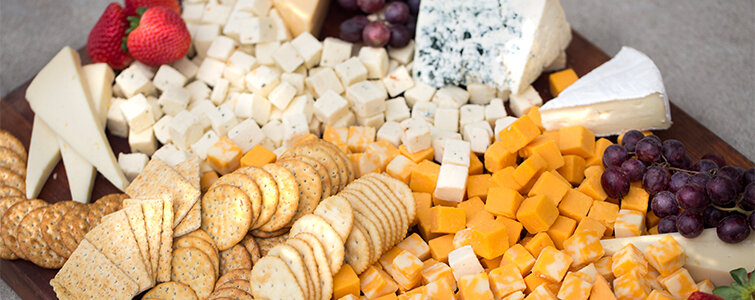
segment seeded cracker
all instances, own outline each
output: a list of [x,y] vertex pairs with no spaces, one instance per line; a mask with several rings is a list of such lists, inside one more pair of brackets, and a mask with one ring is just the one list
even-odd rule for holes
[[331,298],[333,291],[333,274],[331,273],[329,261],[324,250],[324,248],[320,241],[313,235],[309,233],[304,232],[297,234],[296,238],[305,242],[309,245],[312,250],[317,266],[319,275],[321,294],[321,300],[327,300]]
[[65,246],[71,251],[75,250],[90,228],[88,222],[86,221],[90,205],[81,205],[83,206],[78,206],[67,211],[63,217],[60,225],[61,239]]
[[292,247],[286,244],[279,244],[272,248],[268,254],[270,256],[275,256],[281,258],[295,275],[298,284],[301,286],[304,293],[305,299],[311,299],[311,293],[313,290],[312,283],[306,270],[306,268],[302,259],[298,252]]
[[289,232],[290,228],[288,227],[284,227],[284,228],[271,232],[262,231],[257,229],[250,232],[253,236],[262,238],[266,238],[275,237],[287,234]]
[[147,237],[149,253],[149,267],[153,278],[157,281],[158,273],[158,263],[160,256],[163,210],[163,200],[144,200],[126,199],[123,203],[124,206],[136,205],[140,205],[144,216],[146,233]]
[[307,243],[302,240],[298,239],[294,237],[287,240],[286,244],[294,248],[299,254],[304,264],[305,269],[309,276],[313,288],[310,293],[312,297],[309,298],[319,299],[322,298],[321,292],[320,277],[316,262],[314,258],[314,254],[312,249]]
[[353,210],[348,200],[336,195],[337,196],[332,196],[322,201],[317,207],[314,212],[314,214],[320,216],[328,222],[344,241],[346,240],[351,230],[353,223]]
[[[152,204],[155,208],[159,207],[162,208],[162,217],[160,235],[160,243],[158,249],[157,274],[156,279],[157,282],[165,282],[170,281],[171,264],[172,256],[172,247],[173,235],[172,231],[173,219],[173,201],[170,195],[165,194],[157,196],[158,198],[151,200],[139,200],[144,202],[149,205],[152,202],[162,202],[162,205]],[[143,205],[143,211],[147,206]]]
[[[241,290],[248,294],[250,298],[251,296],[251,287],[250,283],[248,279],[237,279],[233,280],[227,281],[214,290],[216,290],[216,291],[221,289],[228,288],[233,288]],[[238,271],[243,271],[251,273],[251,269],[247,270],[240,270]]]
[[333,156],[339,168],[340,175],[341,175],[344,187],[355,179],[355,175],[353,166],[347,156],[338,147],[331,143],[325,141],[319,140],[315,141],[319,146],[325,149]]
[[253,222],[251,229],[256,229],[267,223],[272,217],[277,209],[277,207],[279,200],[279,190],[274,178],[271,174],[261,168],[252,166],[240,169],[237,172],[244,174],[252,178],[257,184],[261,194],[262,200],[261,210],[258,217]]
[[408,218],[413,222],[416,217],[416,204],[412,192],[408,186],[404,183],[384,173],[380,173],[375,175],[375,176],[383,181],[390,189],[402,202],[404,206],[407,211]]
[[21,141],[14,136],[10,133],[4,130],[0,130],[0,146],[9,148],[17,154],[21,156],[24,161],[28,160],[27,159],[27,154],[26,150]]
[[301,286],[297,282],[295,276],[285,262],[278,257],[270,256],[264,256],[252,270],[252,277],[250,281],[252,287],[253,297],[261,299],[304,299],[304,293]]
[[208,256],[198,249],[189,247],[176,249],[173,253],[171,273],[172,280],[186,284],[192,288],[200,299],[206,299],[212,292],[216,278],[214,274],[214,270]]
[[200,229],[198,229],[186,235],[187,236],[196,237],[201,239],[209,243],[214,249],[216,253],[219,251],[214,243],[214,242],[210,236],[204,230]]
[[221,185],[230,185],[239,188],[246,194],[250,201],[251,205],[251,211],[252,223],[258,218],[262,204],[262,198],[260,190],[256,182],[250,176],[240,173],[230,173],[219,178],[212,186]]
[[[242,269],[235,269],[237,270],[232,270],[221,276],[217,281],[215,285],[215,290],[217,290],[224,284],[228,282],[239,280],[245,281],[248,285],[251,277],[251,269],[246,270]],[[251,290],[248,292],[251,293]]]
[[178,299],[187,300],[198,299],[196,294],[188,285],[177,282],[171,281],[162,283],[156,286],[143,295],[143,299]]
[[5,167],[0,167],[0,185],[9,186],[19,190],[24,190],[26,189],[25,185],[25,181],[23,177],[17,174],[9,169]]
[[22,191],[12,187],[8,186],[0,185],[0,198],[9,197],[25,197],[25,195]]
[[26,177],[26,162],[21,156],[10,149],[5,147],[0,146],[0,167],[5,167],[12,171],[16,174],[22,177]]
[[332,185],[331,193],[336,193],[341,190],[344,186],[341,181],[340,173],[338,170],[338,166],[332,156],[319,147],[310,143],[302,143],[290,149],[279,158],[279,160],[294,156],[306,156],[314,159],[324,165],[330,177],[330,181]]
[[295,159],[310,165],[315,169],[320,178],[322,187],[322,197],[323,199],[331,196],[334,191],[332,191],[332,185],[331,180],[326,169],[324,165],[318,161],[310,157],[304,156],[295,156]]
[[371,253],[371,241],[367,236],[366,231],[359,222],[355,221],[354,226],[345,244],[345,263],[349,264],[358,274],[364,271],[369,265],[370,259],[374,256]]
[[[22,197],[5,197],[0,199],[0,218],[6,213],[8,209],[16,203],[20,201],[26,201],[26,199]],[[18,258],[5,244],[4,240],[0,236],[0,258],[8,260],[13,260]],[[4,230],[0,223],[0,232]]]
[[20,249],[17,239],[17,228],[25,215],[34,210],[34,209],[49,205],[45,201],[37,199],[19,201],[9,207],[7,211],[3,215],[0,221],[0,227],[1,229],[0,234],[6,247],[12,251],[18,257],[26,259],[26,255]]
[[337,273],[343,263],[344,253],[344,242],[336,232],[325,220],[318,216],[314,215],[306,215],[293,224],[290,234],[292,237],[301,232],[309,232],[319,239],[324,248],[325,251],[330,259],[331,273]]
[[294,176],[296,180],[299,193],[299,202],[294,216],[292,220],[297,220],[303,215],[312,213],[321,200],[322,194],[322,183],[316,170],[308,164],[295,159],[288,159],[277,163],[289,170]]
[[248,234],[247,234],[241,242],[241,243],[246,249],[249,253],[252,261],[252,265],[256,264],[257,262],[261,257],[260,250],[254,237]]
[[50,206],[46,206],[35,209],[24,217],[17,230],[17,239],[21,249],[31,262],[41,267],[51,269],[57,269],[63,266],[66,259],[53,251],[49,248],[42,238],[41,227],[42,220],[45,212]]
[[291,172],[279,165],[273,164],[268,164],[261,167],[266,171],[272,175],[278,187],[279,195],[278,207],[270,220],[259,228],[260,230],[270,232],[278,230],[289,225],[296,212],[299,201],[299,192],[296,180]]
[[377,261],[383,251],[385,242],[383,240],[380,233],[380,229],[379,225],[356,210],[354,213],[355,217],[355,223],[362,227],[361,228],[367,239],[371,242],[370,253],[368,264],[372,263]]
[[102,217],[116,211],[121,208],[122,202],[128,197],[126,194],[118,193],[103,196],[90,205],[88,207],[88,213],[86,216],[86,221],[92,228],[96,226],[100,221]]
[[233,287],[224,287],[212,293],[209,299],[225,299],[246,300],[253,300],[252,296],[243,290]]
[[[174,229],[174,237],[178,237],[183,236],[197,229],[201,226],[201,208],[200,199],[191,208],[184,218]],[[200,168],[199,164],[200,162],[198,157],[195,156],[184,161],[173,167],[177,172],[197,190],[200,190]]]
[[252,264],[250,256],[246,249],[242,245],[238,244],[224,251],[220,252],[220,276],[224,275],[230,271],[239,269],[246,270],[251,270]]
[[60,226],[63,216],[70,210],[78,206],[83,206],[84,204],[72,201],[63,201],[52,204],[46,211],[43,217],[42,224],[42,231],[41,229],[42,236],[48,247],[49,247],[59,255],[66,258],[70,256],[72,252],[71,250],[67,248],[63,242],[61,234]]
[[[353,190],[347,189],[339,195],[341,195],[350,202],[354,211],[354,219],[362,218],[367,220],[362,220],[362,224],[369,231],[368,233],[369,237],[373,239],[378,238],[375,242],[376,246],[378,246],[378,241],[380,247],[374,249],[382,254],[386,247],[385,245],[389,243],[387,231],[389,226],[385,216],[378,210],[369,208],[371,204],[362,199],[364,197],[356,194]],[[371,225],[369,224],[374,224],[374,231]]]
[[174,240],[173,245],[174,249],[189,247],[197,248],[207,255],[210,259],[212,263],[215,272],[215,276],[220,276],[220,261],[219,254],[216,249],[214,249],[210,242],[208,242],[196,237],[186,236]]
[[202,201],[202,230],[206,231],[211,237],[220,251],[228,249],[242,240],[248,229],[251,223],[251,203],[245,193],[240,189],[233,186],[225,185],[216,185],[205,194]]
[[153,275],[150,261],[149,248],[145,223],[144,216],[141,205],[136,204],[127,206],[123,209],[128,219],[128,223],[135,238],[142,258],[150,278],[154,278],[154,273]]
[[173,211],[174,215],[173,224],[173,229],[181,222],[195,203],[199,201],[200,191],[187,181],[177,172],[161,161],[157,159],[152,159],[145,168],[126,189],[126,193],[133,198],[138,199],[148,198],[167,193],[171,195],[173,200]]
[[263,256],[267,255],[268,251],[274,247],[276,245],[280,243],[284,243],[288,238],[288,235],[282,235],[280,236],[268,238],[255,238],[256,244],[258,245],[261,256]]

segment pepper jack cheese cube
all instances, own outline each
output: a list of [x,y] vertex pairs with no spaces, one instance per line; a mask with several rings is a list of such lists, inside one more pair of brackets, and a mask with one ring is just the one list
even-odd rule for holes
[[418,119],[411,118],[401,122],[402,135],[401,140],[404,146],[409,154],[416,153],[430,148],[432,158],[432,151],[431,144],[432,142],[430,128],[426,122]]
[[402,181],[409,185],[412,171],[412,169],[417,165],[406,157],[407,156],[398,155],[390,161],[386,167],[386,171],[389,175]]
[[241,159],[241,166],[244,167],[252,166],[259,167],[269,163],[275,162],[276,156],[273,152],[260,144],[258,144],[246,153]]
[[614,224],[614,234],[616,238],[625,237],[638,236],[642,235],[645,230],[645,214],[641,212],[633,210],[627,209],[621,209],[618,213],[616,220]]
[[549,289],[547,288],[547,284],[541,284],[531,292],[528,296],[523,299],[528,300],[553,300],[557,299],[553,292]]
[[459,111],[460,115],[459,120],[460,125],[462,128],[469,124],[475,123],[481,121],[485,120],[484,107],[481,105],[472,104],[468,104],[462,106]]
[[534,196],[523,200],[516,214],[516,219],[520,221],[524,227],[528,232],[535,233],[546,231],[555,221],[558,214],[558,210],[554,204],[544,196]]
[[529,191],[528,196],[533,197],[531,196],[543,195],[556,205],[558,205],[566,194],[571,188],[570,184],[563,181],[556,175],[554,171],[547,171],[542,173]]
[[510,101],[509,106],[512,112],[515,116],[520,117],[526,115],[533,106],[540,106],[544,103],[538,92],[530,84],[526,89],[522,91],[518,94],[512,94],[509,98]]
[[576,273],[570,272],[565,277],[562,284],[557,296],[560,299],[578,299],[587,300],[590,295],[590,293],[592,286],[592,282],[587,281],[587,280]]
[[126,97],[130,98],[138,94],[151,93],[154,89],[154,87],[148,78],[141,72],[139,67],[134,65],[123,70],[115,79],[115,84],[123,93]]
[[333,298],[338,299],[347,295],[351,295],[358,296],[360,293],[360,279],[349,264],[344,264],[337,273],[333,276]]
[[639,276],[644,276],[648,271],[648,263],[641,251],[632,244],[627,244],[618,251],[613,254],[611,267],[613,274],[617,278],[630,272],[630,271],[634,271],[638,272]]
[[413,108],[415,104],[420,103],[429,103],[433,97],[436,91],[436,89],[420,81],[416,80],[414,82],[414,87],[410,88],[404,93],[408,106]]
[[563,252],[570,256],[572,259],[572,267],[580,267],[598,261],[605,253],[600,241],[602,234],[594,231],[585,231],[581,232],[577,232],[563,242]]
[[483,300],[488,299],[493,300],[494,298],[492,291],[490,289],[490,283],[488,275],[489,274],[483,273],[468,275],[459,278],[459,288],[462,300],[471,300],[476,299]]
[[398,290],[398,286],[386,272],[372,265],[359,276],[361,289],[364,294],[369,298],[376,298],[387,294],[394,293]]
[[613,280],[613,287],[614,293],[619,300],[640,299],[645,299],[651,291],[643,277],[638,270],[632,270]]
[[613,228],[617,217],[619,212],[619,206],[615,204],[609,202],[594,200],[589,212],[587,216],[597,220],[606,227],[605,235],[609,235],[613,232]]
[[323,42],[323,47],[322,54],[319,65],[327,67],[334,67],[339,64],[343,62],[348,60],[351,56],[353,44],[341,40],[333,37],[327,37]]
[[503,142],[495,142],[485,151],[484,158],[484,163],[485,167],[489,172],[494,173],[497,171],[510,166],[515,166],[516,162],[517,156],[515,152],[509,152],[506,148]]
[[458,282],[463,276],[479,274],[485,272],[471,246],[465,246],[451,251],[448,255],[448,259],[449,265],[453,271],[454,276]]
[[493,132],[488,123],[484,121],[478,122],[466,125],[462,130],[462,133],[464,140],[470,142],[470,147],[472,151],[476,154],[480,154],[485,152],[490,145]]
[[431,232],[436,233],[454,233],[464,228],[466,222],[464,210],[458,208],[441,206],[436,206],[430,209],[431,213]]
[[441,282],[451,290],[456,290],[457,286],[455,278],[454,278],[452,269],[444,263],[436,261],[429,263],[426,261],[421,272],[422,279],[422,283],[426,285],[430,284],[432,282]]
[[190,112],[186,111],[182,111],[171,120],[169,125],[170,139],[177,146],[184,148],[188,148],[202,136],[202,126],[198,118]]
[[226,137],[222,137],[211,147],[207,151],[207,160],[215,171],[223,175],[231,172],[235,170],[239,167],[242,154],[242,150]]
[[572,258],[568,255],[551,246],[548,246],[542,250],[535,263],[532,269],[533,274],[540,276],[552,282],[560,282],[563,278],[572,263]]
[[559,93],[578,80],[578,77],[574,71],[570,68],[564,70],[552,73],[549,75],[550,89],[551,95],[556,98],[559,94]]
[[246,86],[249,90],[262,97],[266,97],[277,87],[280,82],[280,72],[274,68],[272,68],[265,66],[260,66],[247,74],[245,78]]
[[650,265],[654,267],[662,276],[666,276],[680,268],[685,264],[685,256],[681,246],[672,236],[666,236],[659,239],[655,242],[651,244],[645,249],[644,256]]
[[465,90],[459,87],[455,86],[445,86],[437,91],[432,99],[432,103],[433,102],[440,108],[442,107],[458,109],[469,101],[469,93]]
[[160,96],[158,102],[164,113],[168,115],[173,116],[186,109],[191,98],[191,95],[188,90],[182,87],[176,86],[171,86],[166,88]]
[[153,115],[150,111],[151,107],[144,95],[140,94],[130,98],[125,103],[121,103],[120,107],[125,118],[128,123],[131,132],[140,132],[152,126],[155,120]]
[[547,231],[547,233],[553,242],[557,249],[564,249],[563,245],[564,241],[572,235],[576,227],[577,222],[570,218],[559,215],[551,226]]
[[388,93],[391,97],[395,97],[403,93],[414,85],[412,77],[404,66],[400,66],[393,70],[384,78],[382,80]]
[[417,233],[413,233],[413,234],[404,239],[404,240],[396,245],[396,247],[403,249],[411,253],[421,260],[426,260],[430,258],[430,251],[429,246]]
[[408,251],[402,250],[393,260],[389,274],[393,274],[393,278],[402,290],[409,290],[420,284],[421,278],[422,261],[410,252]]
[[471,228],[472,240],[471,244],[475,253],[486,259],[492,259],[501,256],[509,248],[507,229],[503,223],[492,221],[494,222],[485,222],[477,226]]
[[566,179],[570,183],[574,185],[578,185],[583,181],[584,177],[585,161],[582,157],[575,155],[563,155],[564,165],[557,169],[558,173]]
[[198,141],[191,145],[191,149],[193,153],[197,155],[202,160],[206,159],[207,151],[221,138],[212,130],[207,130]]
[[466,191],[466,187],[468,172],[468,167],[466,167],[450,164],[441,165],[435,190],[434,191],[434,196],[439,199],[444,201],[459,202],[463,200]]
[[228,131],[228,138],[241,148],[243,153],[247,153],[254,147],[261,143],[265,138],[264,134],[255,121],[248,119],[239,123]]
[[[614,143],[605,138],[599,138],[595,143],[594,149],[592,157],[586,159],[586,166],[602,166],[602,160],[605,149]],[[621,143],[619,140],[619,144]]]
[[509,263],[492,270],[489,273],[491,289],[496,299],[501,299],[513,293],[523,291],[526,289],[526,285],[522,276],[519,270],[515,264]]
[[559,131],[559,148],[564,155],[578,155],[586,159],[588,159],[593,156],[595,145],[595,135],[587,129],[580,125],[562,128]]
[[398,97],[393,99],[386,101],[386,106],[385,117],[386,121],[400,122],[410,117],[410,112],[409,108],[406,104],[404,97]]

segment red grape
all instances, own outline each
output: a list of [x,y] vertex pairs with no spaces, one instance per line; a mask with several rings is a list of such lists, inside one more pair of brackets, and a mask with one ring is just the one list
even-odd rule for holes
[[748,185],[753,182],[755,182],[755,168],[750,168],[743,173],[743,185]]
[[409,15],[409,8],[407,4],[399,1],[395,1],[390,3],[386,6],[385,13],[384,13],[386,21],[392,24],[405,24]]
[[718,169],[718,165],[712,160],[708,159],[702,159],[698,161],[693,165],[692,170],[695,171],[703,173],[710,173],[710,171],[713,171]]
[[725,159],[719,154],[715,153],[707,153],[700,158],[702,159],[707,159],[712,160],[716,164],[718,168],[722,167],[726,165]]
[[687,238],[693,238],[699,236],[702,232],[704,228],[704,223],[700,215],[689,211],[684,211],[677,216],[676,227],[679,233],[683,236]]
[[755,208],[755,183],[749,183],[745,189],[744,188],[742,203],[750,207],[751,208]]
[[631,130],[626,132],[622,138],[621,145],[625,147],[627,151],[631,152],[635,152],[635,147],[638,141],[639,141],[645,137],[645,135],[641,132],[637,130]]
[[407,2],[410,10],[413,15],[414,15],[418,14],[420,7],[420,0],[408,0]]
[[744,240],[748,237],[750,233],[750,229],[748,226],[746,218],[740,214],[733,214],[726,217],[719,222],[716,231],[719,239],[727,243],[738,243]]
[[668,233],[677,232],[676,222],[678,217],[675,215],[672,215],[665,217],[660,220],[657,228],[659,233]]
[[607,147],[604,152],[602,159],[603,166],[606,168],[613,167],[619,168],[623,162],[627,160],[628,156],[627,150],[622,146],[614,144]]
[[668,191],[661,191],[654,196],[651,200],[651,209],[656,216],[663,218],[667,216],[672,216],[677,214],[679,210],[679,206],[674,194]]
[[340,26],[340,33],[339,37],[344,40],[350,42],[355,43],[361,41],[363,32],[365,28],[369,21],[365,16],[361,15],[357,15],[343,22]]
[[729,205],[734,201],[737,194],[736,188],[733,182],[727,178],[722,176],[716,176],[708,181],[705,187],[708,196],[713,203],[717,205],[725,206]]
[[685,155],[684,160],[681,166],[677,167],[685,170],[690,170],[692,166],[692,162],[690,157],[687,155]]
[[712,206],[707,206],[703,212],[702,215],[704,222],[705,228],[715,228],[724,217],[728,216],[728,213],[717,208]]
[[715,176],[722,176],[728,178],[735,184],[737,192],[741,192],[744,186],[742,185],[743,179],[744,169],[737,167],[727,165],[718,169]]
[[711,176],[707,173],[699,173],[690,177],[688,183],[693,184],[695,184],[703,188],[705,188],[707,183],[711,178]]
[[345,9],[353,11],[358,9],[359,7],[357,1],[358,0],[338,0],[339,5]]
[[705,193],[705,190],[695,185],[686,185],[679,189],[676,193],[676,199],[682,208],[688,211],[695,213],[701,213],[709,203]]
[[682,167],[686,153],[685,147],[683,143],[677,140],[673,139],[669,139],[662,143],[662,154],[671,165],[675,167]]
[[417,17],[412,15],[410,15],[405,25],[410,34],[411,38],[415,38],[416,28]]
[[754,230],[755,230],[755,213],[752,213],[748,218],[750,227]]
[[379,21],[374,21],[369,23],[366,25],[362,34],[362,38],[364,42],[367,46],[376,47],[383,47],[389,43],[391,36],[391,31],[383,22]]
[[643,177],[642,182],[643,187],[650,195],[654,195],[661,191],[666,190],[669,180],[669,174],[667,170],[662,167],[658,166],[651,166],[646,172]]
[[675,193],[683,186],[687,184],[691,176],[685,172],[675,172],[670,178],[668,190],[673,193]]
[[385,4],[385,0],[357,0],[358,5],[361,10],[366,13],[375,13],[379,11],[383,8]]
[[401,25],[394,25],[390,27],[391,36],[389,45],[394,48],[402,48],[408,45],[411,40],[411,34],[405,26]]
[[638,159],[645,162],[655,162],[661,159],[661,150],[662,145],[660,141],[657,141],[657,137],[655,138],[648,136],[639,141],[636,145],[635,151]]
[[641,181],[644,174],[646,170],[646,167],[644,163],[636,159],[628,159],[621,164],[621,168],[627,175],[630,181],[633,182]]
[[610,197],[616,199],[621,199],[629,192],[630,182],[628,178],[619,168],[611,167],[604,171],[601,177],[601,183],[604,190],[608,195]]

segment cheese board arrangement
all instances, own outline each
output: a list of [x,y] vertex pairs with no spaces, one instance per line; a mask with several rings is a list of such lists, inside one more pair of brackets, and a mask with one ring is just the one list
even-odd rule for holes
[[558,0],[436,1],[404,0],[127,0],[109,4],[93,28],[84,49],[62,48],[29,83],[14,90],[0,102],[0,276],[24,299],[753,299],[755,282],[748,277],[755,267],[755,164],[669,101],[660,71],[651,58],[628,45],[610,57],[573,31]]

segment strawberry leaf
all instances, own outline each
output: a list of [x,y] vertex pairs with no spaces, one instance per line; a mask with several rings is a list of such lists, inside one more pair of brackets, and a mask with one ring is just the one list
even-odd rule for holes
[[746,269],[742,268],[738,268],[738,269],[733,270],[729,273],[731,274],[733,279],[738,283],[743,285],[747,283],[749,280],[748,275]]
[[136,9],[137,14],[141,17],[148,8],[148,7],[144,6],[146,7],[140,7]]
[[713,291],[714,294],[727,300],[748,300],[755,299],[755,279],[749,277],[745,268],[739,268],[729,272],[735,281],[729,286],[724,286],[716,287]]

